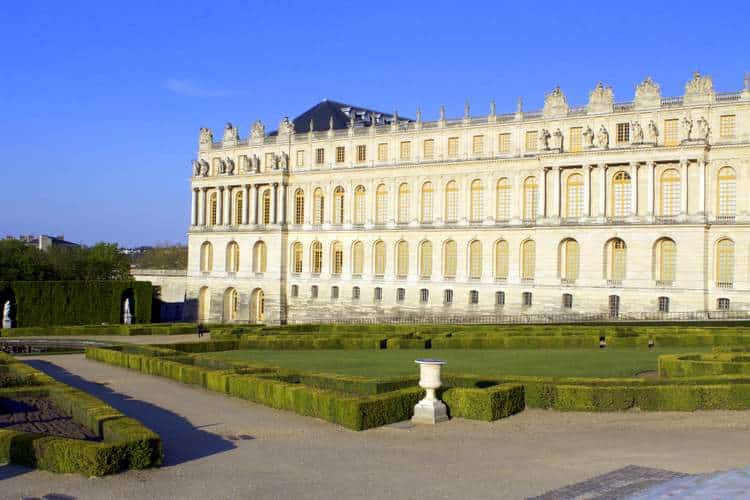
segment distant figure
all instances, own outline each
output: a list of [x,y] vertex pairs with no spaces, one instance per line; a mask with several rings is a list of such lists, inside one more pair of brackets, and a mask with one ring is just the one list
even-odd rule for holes
[[202,323],[198,323],[197,326],[197,334],[199,338],[203,338],[202,337],[204,333],[204,327]]

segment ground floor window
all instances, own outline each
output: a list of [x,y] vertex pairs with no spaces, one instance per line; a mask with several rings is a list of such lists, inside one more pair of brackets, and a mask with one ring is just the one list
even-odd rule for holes
[[331,298],[334,299],[338,299],[339,297],[339,287],[337,286],[332,286],[331,291]]
[[659,297],[658,300],[658,304],[659,312],[668,313],[670,305],[670,301],[668,297]]
[[356,286],[352,288],[352,299],[355,300],[359,300],[360,296],[360,287]]
[[571,309],[573,305],[573,298],[572,294],[566,293],[562,295],[562,307],[566,309]]
[[297,298],[299,295],[299,286],[297,285],[292,285],[291,288],[291,297],[293,298]]
[[428,303],[429,299],[429,290],[424,288],[420,290],[420,302],[424,304]]
[[447,289],[448,290],[444,290],[444,304],[447,305],[451,305],[453,302],[453,290]]
[[619,317],[620,305],[620,297],[616,295],[610,295],[609,298],[609,314],[611,318],[615,318]]
[[316,285],[312,285],[311,288],[311,298],[317,298],[318,296],[318,286]]
[[503,291],[497,291],[495,295],[495,304],[499,306],[505,305],[505,292]]
[[478,304],[479,300],[479,292],[476,290],[471,290],[469,293],[469,303],[474,305]]
[[730,306],[730,299],[728,298],[719,298],[717,301],[717,309],[720,310],[729,310]]
[[523,292],[522,297],[522,305],[525,307],[529,307],[533,304],[532,297],[532,293],[530,292]]
[[399,302],[403,302],[405,299],[405,289],[403,288],[398,288],[397,291],[397,301]]
[[374,290],[374,300],[378,302],[382,301],[382,288],[380,287],[376,287]]

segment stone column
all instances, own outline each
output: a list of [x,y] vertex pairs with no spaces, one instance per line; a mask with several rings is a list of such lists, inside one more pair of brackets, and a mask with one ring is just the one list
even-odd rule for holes
[[582,165],[583,185],[583,216],[588,218],[591,214],[590,210],[591,204],[591,194],[590,171],[590,166],[586,164]]
[[287,216],[289,201],[287,197],[287,185],[282,183],[281,186],[281,218],[280,222],[283,226],[287,224]]
[[252,206],[254,224],[257,225],[259,224],[259,191],[260,185],[255,183],[253,191],[253,208]]
[[233,225],[233,215],[234,210],[233,203],[233,186],[229,186],[226,188],[226,192],[225,215],[226,213],[225,222],[226,225]]
[[708,167],[708,162],[705,160],[699,162],[698,166],[699,170],[699,196],[698,203],[699,201],[698,214],[704,217],[706,214],[706,171]]
[[630,166],[631,184],[631,213],[634,217],[638,215],[638,162],[631,162]]
[[561,170],[559,166],[553,166],[552,169],[553,186],[552,201],[552,205],[549,216],[556,218],[560,217],[561,185]]
[[599,186],[599,217],[606,218],[607,213],[606,209],[607,173],[607,165],[603,163],[598,165],[600,183]]
[[196,189],[191,189],[191,226],[197,225],[197,202],[198,194],[197,196],[198,190]]
[[512,221],[518,221],[522,212],[523,194],[522,189],[523,191],[522,181],[520,180],[521,176],[517,173],[513,173],[508,181],[511,182],[510,211],[510,217]]
[[680,213],[687,215],[688,211],[688,164],[687,160],[680,160],[681,172],[681,187],[680,185],[681,202]]
[[198,212],[199,210],[198,219],[198,224],[202,226],[206,226],[206,201],[207,195],[206,197],[207,188],[199,188],[199,197]]
[[647,164],[647,214],[650,218],[655,215],[654,206],[654,184],[655,166],[655,162],[649,161]]
[[223,210],[224,196],[224,187],[219,187],[217,195],[217,225],[221,225],[224,223],[223,218],[224,208]]
[[242,224],[247,225],[249,221],[249,210],[251,201],[250,198],[251,194],[250,193],[250,185],[245,185],[243,189],[244,189],[243,194],[243,203]]
[[273,183],[271,187],[272,188],[270,197],[271,199],[271,224],[277,224],[277,213],[276,209],[277,205],[277,189],[278,183]]
[[539,170],[538,194],[537,219],[544,218],[546,213],[546,171],[544,167]]

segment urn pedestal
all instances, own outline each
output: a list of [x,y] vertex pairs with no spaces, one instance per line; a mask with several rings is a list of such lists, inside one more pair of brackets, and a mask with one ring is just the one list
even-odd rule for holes
[[434,424],[448,420],[447,408],[445,404],[436,397],[435,392],[441,385],[441,377],[440,379],[441,368],[446,362],[442,360],[432,359],[418,359],[414,361],[420,365],[420,377],[419,386],[426,390],[426,396],[415,405],[412,420],[413,423]]

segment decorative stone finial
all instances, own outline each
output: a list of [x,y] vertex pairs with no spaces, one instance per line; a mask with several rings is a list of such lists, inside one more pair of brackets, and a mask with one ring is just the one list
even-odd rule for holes
[[557,87],[545,95],[545,101],[543,111],[543,115],[545,118],[550,117],[555,117],[566,116],[568,112],[568,105],[566,97],[558,85]]
[[693,73],[693,78],[685,84],[684,104],[705,104],[714,102],[715,97],[712,78],[709,76],[703,76],[697,71]]
[[278,129],[278,136],[286,136],[291,135],[295,133],[294,126],[293,122],[291,122],[285,115],[280,122]]
[[213,135],[210,129],[205,127],[201,127],[199,137],[199,149],[207,149],[211,147],[213,143]]
[[464,121],[469,121],[470,119],[470,106],[468,98],[465,103],[464,110],[464,115],[463,117]]
[[231,122],[227,122],[227,123],[224,129],[223,138],[223,143],[236,143],[238,140],[238,130]]
[[746,72],[744,76],[744,83],[743,90],[746,92],[750,92],[750,73]]
[[391,126],[392,130],[397,130],[399,127],[399,120],[398,111],[399,110],[395,109],[393,115],[392,121],[391,122]]
[[311,118],[309,122],[309,132],[311,132],[311,134],[314,130],[314,120]]
[[589,93],[589,101],[587,107],[587,113],[593,114],[596,113],[611,113],[614,108],[614,100],[612,87],[604,86],[603,82],[598,82],[597,86]]
[[422,115],[421,108],[418,106],[416,110],[416,117],[415,128],[417,129],[421,129],[422,127]]
[[251,139],[255,142],[261,142],[265,136],[265,126],[262,121],[258,120],[252,125],[251,134]]
[[330,116],[329,119],[329,130],[333,130],[334,128],[334,121],[333,116]]
[[635,92],[634,107],[637,109],[652,108],[661,106],[661,101],[660,86],[648,75],[636,88]]
[[445,127],[446,119],[445,105],[440,105],[439,112],[439,117],[438,121],[439,123],[439,127]]

